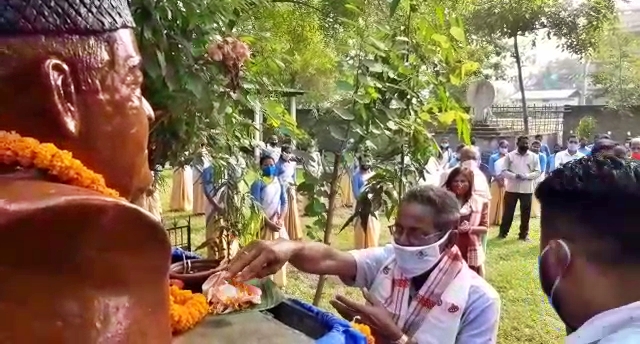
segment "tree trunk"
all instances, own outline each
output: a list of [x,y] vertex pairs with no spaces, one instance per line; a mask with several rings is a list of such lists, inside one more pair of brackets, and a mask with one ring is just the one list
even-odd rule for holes
[[[335,154],[332,175],[330,182],[330,188],[329,193],[327,218],[324,231],[324,242],[326,245],[330,245],[335,209],[335,202],[338,189],[338,183],[340,175],[340,166],[342,154],[341,152]],[[318,306],[321,299],[324,286],[326,279],[326,275],[321,275],[319,278],[313,302],[313,306]]]
[[518,81],[520,89],[521,97],[522,108],[524,129],[525,135],[529,135],[529,126],[527,106],[525,92],[523,77],[522,72],[522,67],[520,54],[518,44],[518,39],[516,34],[513,38],[514,42],[513,41],[514,47],[514,55],[516,62],[518,74]]

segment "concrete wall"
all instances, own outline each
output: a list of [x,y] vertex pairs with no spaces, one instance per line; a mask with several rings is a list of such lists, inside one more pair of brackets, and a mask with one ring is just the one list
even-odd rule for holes
[[627,132],[630,132],[632,137],[640,137],[640,108],[633,109],[629,111],[620,111],[603,106],[589,105],[583,106],[571,106],[570,111],[564,114],[563,137],[567,138],[571,131],[576,129],[581,118],[588,116],[592,116],[596,121],[596,133],[606,133],[610,131],[612,139],[619,142],[624,142],[627,136]]

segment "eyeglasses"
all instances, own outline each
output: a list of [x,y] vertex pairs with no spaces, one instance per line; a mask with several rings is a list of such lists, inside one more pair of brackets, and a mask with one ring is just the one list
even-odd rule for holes
[[[433,244],[443,238],[446,232],[439,232],[426,235],[422,234],[415,230],[412,230],[404,236],[407,240],[409,246],[425,246]],[[388,227],[391,236],[395,238],[393,239],[402,237],[405,233],[405,229],[401,226],[396,224],[391,224]]]

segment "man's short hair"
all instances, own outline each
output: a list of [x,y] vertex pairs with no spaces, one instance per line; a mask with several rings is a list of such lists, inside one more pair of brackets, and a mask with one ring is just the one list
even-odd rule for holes
[[523,141],[523,140],[527,140],[528,142],[529,138],[530,137],[523,135],[517,137],[517,141],[515,142],[519,143]]
[[550,239],[563,239],[578,245],[580,251],[592,261],[610,265],[623,264],[640,264],[640,212],[637,207],[640,202],[640,163],[627,159],[621,159],[609,154],[586,157],[572,161],[555,170],[539,186],[536,191],[536,196],[540,201],[542,209],[542,217],[541,222],[543,230]]
[[414,187],[406,192],[401,201],[403,203],[416,203],[432,209],[434,218],[433,217],[434,228],[438,231],[446,231],[452,229],[459,219],[459,204],[455,195],[443,187],[439,187],[428,185]]
[[570,134],[568,137],[567,141],[571,140],[572,139],[577,139],[577,136],[574,134]]
[[539,140],[535,140],[531,142],[530,145],[535,145],[533,144],[541,145],[541,142]]

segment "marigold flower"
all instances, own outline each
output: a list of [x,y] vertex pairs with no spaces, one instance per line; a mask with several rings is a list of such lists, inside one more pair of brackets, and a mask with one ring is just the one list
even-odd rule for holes
[[209,306],[204,294],[194,293],[188,290],[183,290],[174,285],[170,285],[170,307],[169,311],[172,331],[173,335],[184,332],[192,328],[204,318],[209,312]]
[[0,131],[0,161],[6,165],[13,165],[24,168],[37,168],[56,178],[59,182],[96,191],[110,197],[119,198],[118,192],[106,186],[105,180],[101,175],[94,172],[87,168],[78,160],[73,158],[72,153],[68,151],[59,149],[54,145],[50,143],[41,143],[35,139],[27,137],[23,137],[14,132]]
[[366,325],[361,323],[351,322],[351,326],[356,330],[365,336],[367,340],[367,344],[375,344],[375,339],[372,334],[371,331],[370,327]]

